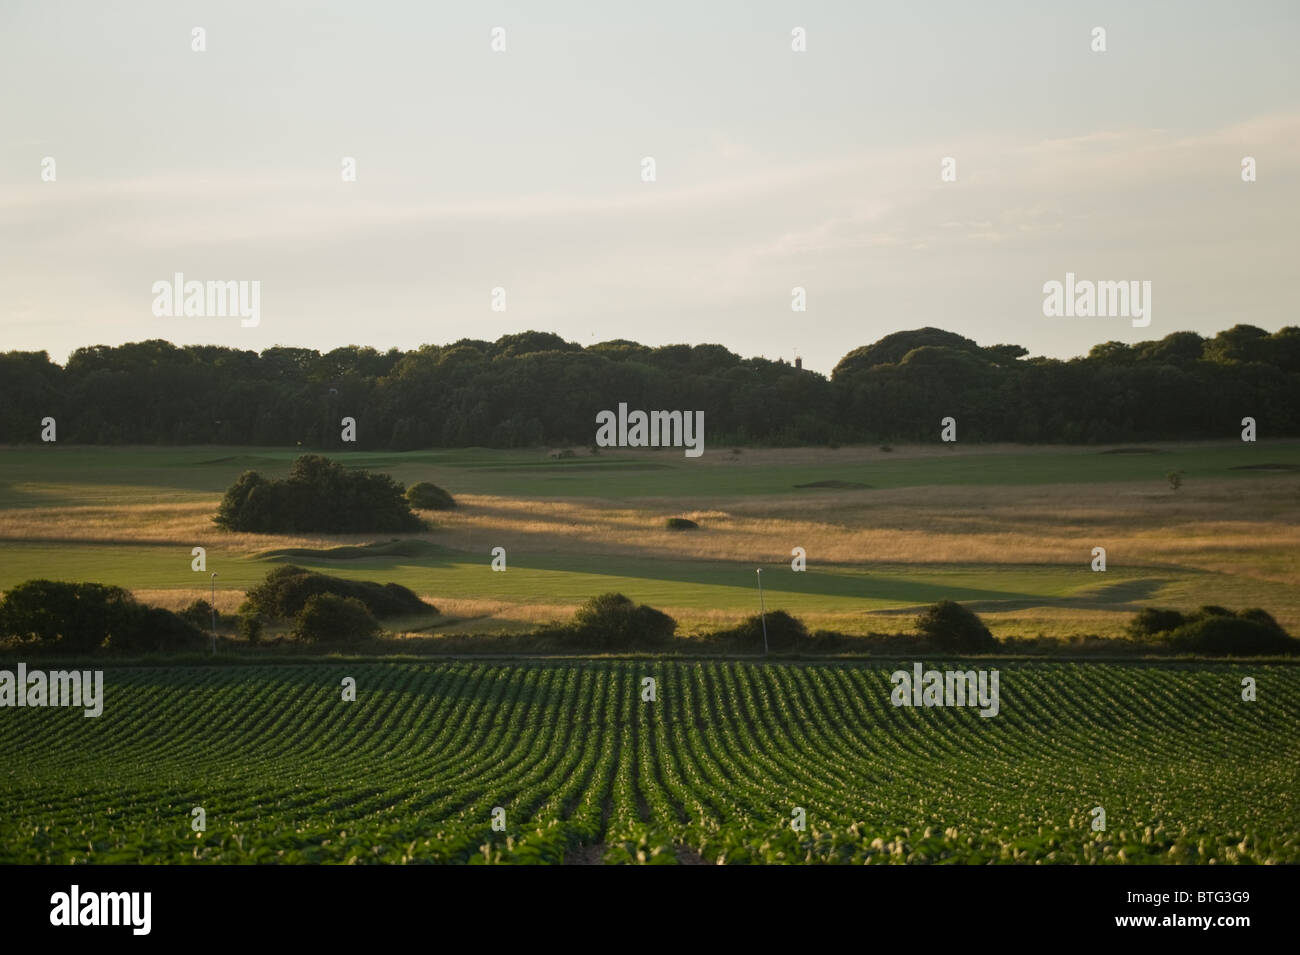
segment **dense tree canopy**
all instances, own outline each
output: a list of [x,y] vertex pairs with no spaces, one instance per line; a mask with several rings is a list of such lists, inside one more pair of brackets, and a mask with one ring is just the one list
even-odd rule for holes
[[[1262,436],[1300,435],[1300,327],[1286,327],[1274,333],[1239,324],[1209,339],[1188,331],[1137,344],[1106,342],[1072,361],[1028,357],[1020,345],[983,345],[934,327],[894,333],[845,355],[829,378],[781,361],[741,357],[718,345],[650,347],[619,339],[584,347],[549,333],[529,331],[488,342],[470,339],[405,352],[350,346],[329,351],[279,347],[257,352],[214,346],[176,346],[160,340],[77,349],[62,368],[40,352],[0,352],[0,443],[39,442],[42,417],[57,418],[59,441],[86,443],[212,443],[399,450],[459,446],[512,447],[593,443],[596,413],[626,401],[630,409],[703,409],[709,444],[805,444],[885,440],[936,440],[940,417],[957,416],[962,441],[1086,442],[1223,437],[1235,433],[1243,416],[1256,417]],[[356,444],[341,443],[341,418],[356,419]]]

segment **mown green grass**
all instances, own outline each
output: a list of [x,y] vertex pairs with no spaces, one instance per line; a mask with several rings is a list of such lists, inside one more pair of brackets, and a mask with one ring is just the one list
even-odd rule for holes
[[[747,451],[734,461],[726,448],[706,449],[708,459],[688,459],[675,450],[551,460],[538,450],[510,451],[475,449],[405,452],[328,451],[339,460],[388,473],[406,484],[428,479],[455,492],[513,496],[698,497],[794,493],[796,485],[831,480],[858,482],[881,488],[963,484],[1018,485],[1149,480],[1160,484],[1169,471],[1182,470],[1187,481],[1202,477],[1250,479],[1260,473],[1233,469],[1266,462],[1300,466],[1300,441],[1150,446],[1158,453],[1107,454],[1104,447],[998,449],[997,453],[965,446],[929,456],[908,456],[905,449],[850,464],[836,463],[837,455],[849,456],[854,450],[811,449],[807,462],[751,464],[758,451]],[[0,450],[0,508],[136,500],[145,492],[158,500],[191,500],[223,492],[244,470],[256,469],[270,476],[283,476],[303,449],[22,446]]]
[[[719,862],[738,863],[1300,863],[1300,668],[1274,664],[936,663],[935,669],[1000,666],[999,714],[985,719],[972,708],[906,708],[891,706],[889,673],[900,665],[598,660],[512,663],[316,663],[308,665],[106,668],[103,716],[87,720],[78,709],[0,710],[0,863],[539,863],[586,858],[609,863]],[[1240,700],[1242,676],[1257,680],[1257,701]],[[342,701],[342,677],[356,679],[357,701]],[[192,808],[206,810],[206,832],[191,830]],[[642,700],[644,677],[657,680],[657,700]],[[506,830],[491,830],[492,808],[505,809]],[[806,811],[806,831],[791,829],[792,808]],[[1092,831],[1092,809],[1106,811],[1106,831]]]
[[[474,561],[459,553],[433,551],[417,558],[388,557],[336,560],[298,554],[257,558],[209,548],[206,574],[191,571],[189,550],[171,547],[17,542],[6,544],[0,563],[0,589],[33,577],[130,584],[133,589],[192,591],[195,598],[208,595],[211,572],[218,572],[217,588],[247,590],[277,565],[291,563],[350,579],[398,583],[432,599],[460,598],[538,603],[579,603],[598,593],[615,590],[653,606],[752,613],[759,609],[755,567],[764,566],[763,584],[767,607],[804,615],[841,611],[849,604],[861,612],[909,610],[944,599],[958,600],[983,613],[1040,606],[1085,612],[1162,603],[1217,602],[1235,606],[1273,606],[1292,598],[1285,584],[1204,573],[1189,577],[1184,569],[1172,576],[1168,568],[1137,568],[1108,572],[1104,579],[1084,567],[952,565],[813,566],[805,573],[794,573],[788,564],[666,560],[612,556],[530,555],[510,561],[506,572],[492,572],[489,552]],[[911,619],[880,617],[871,627],[882,632],[910,628]]]

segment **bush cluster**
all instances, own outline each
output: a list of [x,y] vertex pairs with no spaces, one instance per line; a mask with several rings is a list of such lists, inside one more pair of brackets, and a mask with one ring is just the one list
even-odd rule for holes
[[1258,608],[1249,608],[1236,613],[1220,606],[1207,605],[1185,615],[1178,611],[1145,608],[1136,615],[1128,626],[1129,634],[1136,640],[1155,643],[1177,651],[1240,655],[1290,654],[1300,652],[1300,641],[1294,638],[1267,612]]
[[253,644],[261,637],[261,618],[293,622],[292,636],[305,644],[338,645],[370,639],[377,635],[380,629],[376,618],[437,613],[437,608],[421,599],[409,589],[395,583],[382,584],[368,581],[356,581],[335,577],[293,565],[286,565],[272,569],[261,582],[249,590],[241,607],[240,632]]
[[437,613],[437,608],[425,602],[409,589],[395,583],[382,584],[366,581],[356,581],[335,577],[293,565],[284,565],[271,570],[262,582],[248,590],[241,613],[258,613],[272,619],[289,620],[297,617],[312,597],[325,594],[358,600],[371,615],[379,618],[405,615]]

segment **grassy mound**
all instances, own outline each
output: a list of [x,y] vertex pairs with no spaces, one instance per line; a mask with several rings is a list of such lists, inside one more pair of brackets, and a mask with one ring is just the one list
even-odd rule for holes
[[451,494],[442,488],[429,482],[418,482],[406,490],[406,499],[413,508],[428,510],[450,510],[456,508],[457,504]]
[[355,545],[347,545],[329,548],[278,548],[256,553],[255,558],[272,560],[288,558],[340,561],[372,558],[397,557],[420,558],[442,553],[444,548],[426,541],[415,539],[406,539]]

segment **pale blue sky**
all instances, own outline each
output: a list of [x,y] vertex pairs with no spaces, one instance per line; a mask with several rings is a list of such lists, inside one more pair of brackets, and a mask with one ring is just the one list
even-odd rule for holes
[[[1078,355],[1098,341],[1155,338],[1183,328],[1209,333],[1242,321],[1271,329],[1298,322],[1292,291],[1300,204],[1300,3],[559,2],[555,3],[44,3],[3,0],[0,24],[0,349],[48,350],[59,361],[74,347],[158,337],[260,349],[276,343],[327,349],[345,343],[406,347],[539,328],[585,343],[622,336],[650,344],[719,342],[741,353],[793,358],[825,372],[849,349],[901,328],[935,325],[987,342],[1019,342],[1036,354]],[[1121,319],[1044,318],[1042,285],[1073,270],[1080,278],[1153,282],[1153,324],[1142,330]],[[225,318],[155,318],[150,286],[180,270],[188,278],[261,280],[262,322],[256,329]],[[340,182],[342,156],[357,157],[359,182]],[[939,182],[941,157],[956,157],[958,182]],[[808,312],[790,312],[790,288],[807,288]],[[655,156],[659,181],[640,182],[640,159]],[[507,29],[507,52],[489,51],[491,27]],[[1108,52],[1090,52],[1092,27],[1106,27]],[[808,52],[790,51],[792,27],[807,28]],[[507,288],[507,312],[490,311],[491,287]],[[1242,183],[1239,162],[1256,157],[1259,181]],[[192,27],[207,29],[207,53],[190,51]],[[57,182],[40,181],[42,157],[56,158]]]

